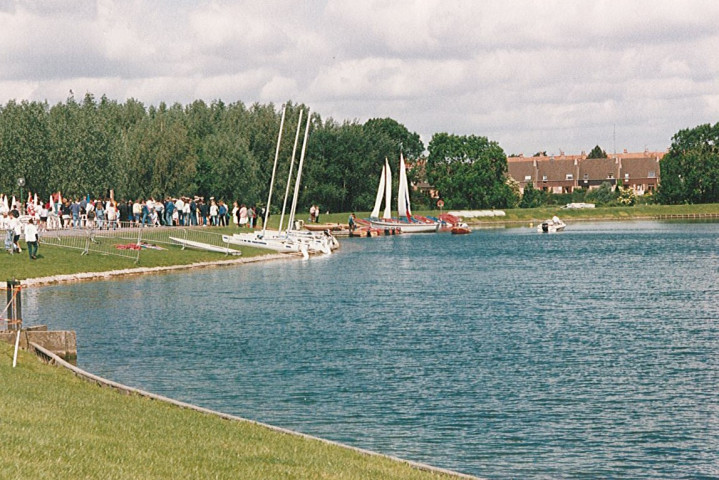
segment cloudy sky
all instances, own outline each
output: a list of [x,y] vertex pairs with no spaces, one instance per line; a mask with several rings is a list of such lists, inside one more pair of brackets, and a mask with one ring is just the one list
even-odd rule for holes
[[436,132],[485,135],[511,153],[579,153],[598,144],[608,151],[666,150],[677,130],[719,120],[719,0],[582,1],[448,0],[202,1],[174,0],[0,0],[0,104],[13,100],[45,100],[52,104],[66,101],[71,89],[79,100],[88,92],[123,102],[130,97],[149,105],[161,102],[186,104],[196,99],[269,103],[304,102],[325,118],[363,121],[377,117],[391,117],[421,135],[426,144]]

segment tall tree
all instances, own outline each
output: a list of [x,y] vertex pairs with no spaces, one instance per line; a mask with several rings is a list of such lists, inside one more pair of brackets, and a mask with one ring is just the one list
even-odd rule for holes
[[691,129],[684,129],[674,135],[669,151],[663,158],[661,162],[661,182],[657,191],[657,198],[660,203],[670,204],[689,203],[711,203],[719,201],[719,123],[713,124],[703,124]]
[[587,156],[587,158],[593,159],[598,158],[607,158],[607,156],[606,151],[602,150],[600,146],[596,145],[590,152]]
[[387,143],[395,147],[392,150],[385,153],[388,157],[395,158],[399,157],[400,152],[404,153],[404,157],[410,161],[420,158],[424,151],[424,146],[419,135],[408,130],[405,126],[390,118],[377,119],[369,119],[364,125],[367,134],[376,138],[377,142]]
[[427,174],[429,182],[436,187],[448,208],[504,208],[517,202],[506,180],[508,169],[506,155],[498,143],[479,136],[458,136],[445,133],[434,134],[429,146],[429,156],[427,162]]

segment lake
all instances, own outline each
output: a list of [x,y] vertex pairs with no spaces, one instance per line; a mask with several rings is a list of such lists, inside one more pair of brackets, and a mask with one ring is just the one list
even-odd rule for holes
[[109,379],[202,406],[380,452],[490,478],[719,478],[719,223],[631,222],[571,223],[563,234],[541,235],[529,228],[479,230],[469,235],[432,234],[346,240],[332,256],[28,289],[25,293],[25,322],[78,331],[78,366]]

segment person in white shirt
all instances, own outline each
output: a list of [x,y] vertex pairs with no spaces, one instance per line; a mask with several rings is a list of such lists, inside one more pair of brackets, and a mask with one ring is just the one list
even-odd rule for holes
[[22,251],[19,244],[19,239],[22,233],[22,224],[19,219],[19,215],[15,211],[15,215],[11,215],[10,226],[13,233],[12,243],[13,253],[19,253]]
[[[176,211],[178,215],[177,214],[178,225],[184,225],[184,206],[185,204],[182,197],[178,197],[178,198],[175,202],[175,211]],[[175,217],[173,212],[173,219]]]
[[37,259],[38,243],[38,231],[33,219],[31,217],[25,227],[25,239],[27,246],[29,256],[31,260]]

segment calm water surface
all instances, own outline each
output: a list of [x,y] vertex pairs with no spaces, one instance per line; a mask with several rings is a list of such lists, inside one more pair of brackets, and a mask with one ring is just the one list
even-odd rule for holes
[[483,230],[467,236],[421,235],[344,241],[339,252],[329,257],[32,289],[26,291],[25,317],[30,321],[78,331],[79,366],[110,379],[199,405],[366,448],[490,478],[719,478],[719,223],[622,222],[570,225],[565,233],[542,236],[527,228]]

